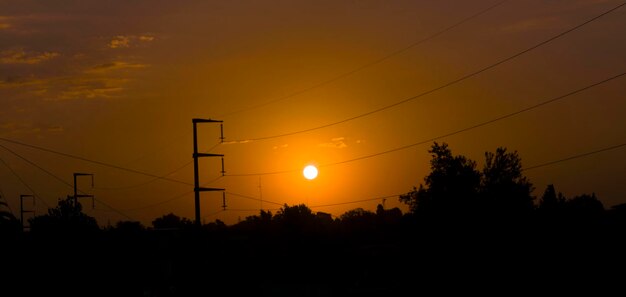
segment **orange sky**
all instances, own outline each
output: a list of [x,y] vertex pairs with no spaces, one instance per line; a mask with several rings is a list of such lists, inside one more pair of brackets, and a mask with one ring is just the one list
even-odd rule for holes
[[[571,1],[507,1],[451,29],[445,29],[501,1],[131,1],[16,1],[0,2],[0,137],[159,176],[165,175],[192,161],[192,117],[223,119],[226,141],[211,152],[224,154],[227,174],[247,176],[226,176],[210,184],[244,196],[227,195],[228,211],[218,213],[222,204],[220,193],[201,193],[202,214],[207,222],[218,218],[230,225],[263,209],[279,207],[269,202],[310,205],[313,209],[339,215],[358,206],[372,211],[382,199],[350,204],[343,203],[405,193],[422,182],[429,169],[428,143],[355,161],[350,160],[388,151],[451,133],[523,109],[623,73],[626,69],[626,8],[620,8],[568,34],[474,76],[385,110],[310,132],[262,140],[250,140],[315,128],[363,115],[438,88],[534,46],[620,5],[620,1],[585,0]],[[622,77],[557,101],[485,126],[438,140],[449,143],[454,154],[463,154],[483,165],[485,152],[503,146],[519,152],[526,167],[625,143],[626,139],[626,86]],[[86,200],[83,208],[103,225],[130,218],[148,225],[154,218],[170,212],[193,219],[193,187],[73,159],[1,141],[23,159],[0,147],[0,157],[31,189],[23,184],[4,164],[0,164],[0,189],[15,212],[19,210],[19,195],[33,192],[50,206],[73,191],[57,177],[71,184],[73,172],[95,173],[95,188],[86,180],[80,180],[80,189],[97,197],[96,209]],[[626,166],[624,147],[527,171],[538,197],[550,182],[567,196],[595,192],[607,207],[626,202]],[[200,150],[207,150],[219,141],[219,125],[203,124],[199,126]],[[200,161],[201,183],[219,176],[219,159]],[[301,169],[310,162],[320,165],[319,177],[311,182],[302,178]],[[167,177],[193,184],[193,166],[186,166]],[[384,206],[405,208],[394,198],[387,198]],[[36,205],[38,214],[46,211],[43,202]],[[50,174],[23,160],[27,159]]]

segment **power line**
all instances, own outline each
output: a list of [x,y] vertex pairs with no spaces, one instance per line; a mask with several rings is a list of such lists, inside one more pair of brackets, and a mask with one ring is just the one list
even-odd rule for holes
[[0,159],[6,168],[7,167],[14,176],[26,187],[30,190],[33,195],[47,207],[50,208],[49,204],[42,198],[38,195],[36,191],[22,179],[20,175],[18,175],[16,171],[14,171],[6,161],[1,158]]
[[329,204],[319,205],[310,206],[310,208],[317,208],[334,206],[350,204],[365,202],[373,201],[378,200],[396,197],[397,197],[403,194],[397,194],[395,195],[390,195],[381,197],[366,199],[359,200],[346,202]]
[[[130,209],[126,209],[125,211],[135,211],[150,208],[168,203],[174,201],[181,199],[190,194],[194,192],[193,190],[190,190],[176,195],[170,198],[156,203],[143,206]],[[221,176],[218,177],[208,182],[203,184],[203,186],[205,186],[214,182],[223,177]]]
[[262,200],[258,198],[242,194],[231,192],[226,192],[226,194],[227,194],[243,198],[257,201],[261,201],[272,204],[282,206],[286,205],[283,202],[283,204],[271,201],[264,199]]
[[4,166],[8,168],[13,175],[26,187],[30,190],[33,195],[47,207],[50,208],[50,206],[44,199],[39,196],[35,190],[22,179],[20,175],[16,174],[18,173],[12,169],[8,163],[1,158],[0,157],[0,161],[4,164]]
[[604,148],[593,151],[580,154],[561,159],[527,167],[522,169],[522,171],[527,171],[547,166],[580,158],[607,151],[608,151],[620,148],[626,146],[626,143],[621,143],[623,144],[620,144]]
[[269,172],[253,173],[233,174],[227,174],[224,176],[235,177],[256,176],[269,175],[275,175],[280,174],[291,173],[299,171],[301,169],[292,169],[294,170],[289,170],[275,171]]
[[320,165],[320,167],[337,165],[375,157],[381,155],[410,148],[416,146],[432,142],[433,141],[458,134],[481,127],[506,119],[520,114],[529,111],[565,98],[602,84],[603,84],[626,75],[626,73],[621,73],[611,77],[576,90],[568,93],[542,102],[520,110],[477,124],[442,135],[418,142],[389,150],[348,160],[337,162]]
[[[1,144],[0,143],[0,147],[3,148],[24,161],[44,172],[57,180],[71,188],[75,187],[74,186],[51,172],[33,162],[29,160],[17,153],[12,150]],[[116,209],[102,201],[94,198],[94,200],[98,201],[112,210],[132,220],[134,220],[132,218],[124,214],[120,211]]]
[[[60,155],[65,157],[79,160],[99,165],[116,169],[142,175],[177,183],[194,186],[191,183],[159,176],[154,174],[133,169],[122,167],[117,165],[111,164],[74,155],[46,148],[9,139],[0,137],[0,141],[3,141],[38,150],[43,151],[54,154]],[[6,150],[6,146],[1,146],[4,147]]]
[[[248,212],[259,212],[260,210],[261,209],[255,208],[257,209],[233,209],[229,208],[225,210],[227,211],[231,211]],[[282,208],[272,208],[270,209],[263,209],[261,210],[267,211],[277,211],[281,209]]]
[[264,103],[230,112],[217,116],[220,118],[226,117],[235,114],[255,109],[297,96],[310,91],[324,86],[350,76],[365,69],[381,63],[389,59],[407,51],[410,49],[427,42],[467,22],[484,14],[508,1],[509,0],[503,0],[461,20],[449,26],[403,48],[394,51],[382,57],[364,64],[352,70],[348,71],[326,80],[285,96],[274,99]]
[[[146,185],[154,182],[158,180],[161,180],[177,172],[178,172],[193,163],[193,160],[191,160],[176,169],[158,177],[145,182],[133,185],[120,187],[97,187],[98,189],[111,190],[121,190],[134,188]],[[220,142],[219,142],[207,150],[207,152],[210,152],[222,143]]]
[[71,184],[59,177],[42,167],[29,160],[10,149],[5,146],[1,144],[0,143],[0,147],[1,147],[8,151],[12,154],[16,156],[26,162],[44,172],[57,180],[62,183],[73,189],[73,185]]
[[131,217],[127,215],[121,211],[113,207],[101,200],[96,198],[94,198],[94,200],[110,209],[120,215],[127,218],[128,219],[132,221],[137,221]]
[[139,187],[150,184],[156,181],[161,180],[185,168],[191,164],[192,164],[193,160],[184,164],[178,168],[165,174],[155,178],[148,180],[148,181],[132,185],[125,186],[119,187],[96,187],[97,189],[110,190],[125,190]]
[[[565,94],[546,100],[534,105],[506,114],[487,121],[482,122],[471,126],[441,135],[407,145],[373,154],[337,162],[324,164],[320,165],[320,167],[324,167],[348,163],[370,158],[410,148],[416,146],[432,142],[433,141],[458,134],[494,123],[549,104],[568,97],[619,78],[626,75],[626,72],[624,72],[591,84]],[[299,169],[287,170],[270,172],[238,174],[230,174],[227,176],[245,176],[266,175],[270,175],[288,173],[299,171]]]
[[465,75],[442,85],[419,94],[365,113],[350,117],[346,119],[323,125],[311,128],[280,134],[255,138],[251,138],[237,141],[256,141],[284,137],[313,131],[333,126],[361,118],[374,114],[411,101],[422,97],[443,89],[461,82],[514,59],[531,51],[560,38],[618,9],[625,5],[626,3],[623,3],[606,11],[584,22],[562,32],[550,38],[528,48],[483,68]]

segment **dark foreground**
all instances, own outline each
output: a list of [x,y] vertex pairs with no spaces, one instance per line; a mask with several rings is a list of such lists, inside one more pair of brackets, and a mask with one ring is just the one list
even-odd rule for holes
[[2,296],[380,296],[485,295],[534,295],[574,293],[593,296],[605,295],[620,296],[625,293],[626,275],[624,229],[601,229],[537,230],[533,228],[484,230],[484,229],[457,228],[382,230],[375,232],[339,232],[287,233],[190,230],[171,230],[131,232],[100,232],[96,234],[71,235],[67,234],[44,235],[22,234],[3,242],[3,261]]

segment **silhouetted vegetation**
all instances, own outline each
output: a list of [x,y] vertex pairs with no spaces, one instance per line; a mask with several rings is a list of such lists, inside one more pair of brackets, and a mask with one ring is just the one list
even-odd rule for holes
[[46,233],[86,233],[98,231],[99,227],[95,218],[89,216],[82,212],[82,205],[70,196],[65,199],[59,199],[56,207],[48,209],[48,213],[44,215],[36,216],[29,220],[31,232]]
[[6,202],[0,201],[0,234],[11,236],[18,234],[22,228],[20,221],[13,215],[8,206]]
[[[538,200],[532,195],[534,185],[523,175],[521,156],[502,147],[486,153],[482,170],[478,170],[476,162],[461,155],[454,155],[446,143],[434,143],[429,151],[431,155],[430,172],[419,186],[398,198],[410,208],[407,214],[396,208],[388,209],[379,204],[374,212],[357,207],[334,218],[328,213],[313,211],[305,205],[285,205],[274,213],[263,210],[229,227],[217,219],[197,228],[191,220],[171,213],[155,219],[149,227],[133,221],[123,221],[101,230],[94,219],[84,214],[81,206],[70,197],[60,199],[57,206],[30,220],[32,230],[15,237],[6,236],[20,224],[10,213],[0,211],[0,225],[3,237],[13,241],[15,257],[8,261],[17,276],[27,275],[43,285],[26,289],[33,295],[54,292],[109,296],[187,296],[224,294],[233,296],[243,294],[262,296],[411,296],[437,289],[442,294],[447,289],[434,284],[439,283],[489,291],[493,283],[505,285],[509,292],[529,292],[543,286],[555,288],[564,285],[597,286],[599,280],[609,282],[623,275],[626,222],[626,207],[624,203],[607,210],[595,194],[582,194],[569,198],[558,192],[554,185],[548,185]],[[68,280],[57,272],[57,267],[70,267],[73,286],[61,286]]]

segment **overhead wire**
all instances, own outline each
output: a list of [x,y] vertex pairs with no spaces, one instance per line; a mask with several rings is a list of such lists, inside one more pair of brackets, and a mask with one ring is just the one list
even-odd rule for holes
[[[181,199],[190,194],[194,192],[194,190],[189,190],[184,192],[183,192],[165,200],[151,204],[129,209],[124,210],[127,211],[134,211],[141,210],[154,207],[165,204]],[[204,186],[208,185],[222,178],[224,176],[220,176],[207,182],[201,185]]]
[[[489,120],[470,126],[451,132],[403,146],[380,152],[355,158],[331,163],[321,164],[320,167],[325,167],[348,163],[375,157],[406,149],[420,145],[426,144],[436,140],[462,133],[488,125],[532,110],[563,99],[592,88],[620,78],[626,75],[626,71],[585,86],[556,97],[545,100],[541,102],[519,110],[499,116],[493,119]],[[287,170],[268,172],[253,173],[233,174],[229,174],[226,176],[250,176],[271,175],[289,173],[299,171],[299,169],[292,170]]]
[[254,197],[242,194],[226,191],[226,194],[235,196],[243,198],[257,201],[267,203],[276,205],[283,206],[286,204],[284,203],[279,203],[264,199],[261,199]]
[[363,70],[381,63],[405,52],[417,46],[427,42],[486,13],[508,1],[509,0],[502,0],[478,12],[466,17],[459,21],[425,37],[402,48],[394,51],[382,57],[364,64],[351,70],[338,75],[308,87],[284,96],[257,105],[218,115],[217,117],[221,118],[248,111],[262,107],[282,101],[330,84],[359,72]]
[[[4,149],[31,165],[42,171],[55,179],[65,185],[73,189],[75,185],[73,185],[49,171],[21,155],[1,144],[0,143],[0,147]],[[135,220],[133,218],[127,215],[113,207],[101,200],[97,199],[94,196],[94,200],[99,202],[114,211],[131,220]]]
[[248,138],[241,140],[235,140],[233,143],[265,140],[289,136],[310,132],[326,128],[369,116],[414,100],[420,98],[451,86],[466,80],[512,60],[556,40],[593,22],[603,17],[620,8],[626,4],[626,2],[614,7],[581,23],[570,28],[558,34],[514,54],[489,65],[434,88],[396,102],[358,115],[334,122],[310,128],[279,134],[254,138]]
[[535,165],[527,167],[522,169],[522,171],[527,171],[536,169],[556,164],[572,160],[581,158],[600,153],[621,148],[626,146],[626,143],[622,143],[620,144],[611,146],[592,151],[579,154],[564,158]]
[[353,204],[357,203],[374,201],[397,197],[403,194],[397,194],[395,195],[391,195],[373,198],[359,200],[344,202],[328,204],[310,206],[310,208],[318,208],[336,206],[349,204]]
[[39,195],[38,195],[36,191],[27,183],[25,181],[4,159],[0,158],[0,160],[9,171],[27,188],[28,188],[35,198],[42,202],[45,206],[49,208],[51,206]]
[[[536,45],[496,63],[439,87],[393,104],[367,113],[338,122],[310,129],[268,137],[257,138],[251,140],[257,140],[273,138],[302,133],[323,128],[334,125],[382,111],[436,91],[481,73],[517,57],[563,36],[625,5],[626,3],[623,3],[585,22],[567,30],[555,36]],[[160,179],[191,185],[190,183],[169,179],[140,171],[72,155],[36,146],[30,145],[1,137],[0,140],[45,151],[88,162],[121,170],[153,177]],[[535,106],[485,122],[441,136],[420,143],[416,143],[406,146],[375,154],[334,163],[325,164],[321,166],[328,166],[346,163],[373,157],[410,147],[444,137],[456,134],[482,126],[520,113],[550,102],[545,102]],[[615,147],[592,152],[581,155],[534,166],[524,169],[529,170],[572,159],[624,146],[623,144]],[[22,157],[9,149],[5,146],[1,145],[0,146],[34,166],[59,180],[70,187],[70,184],[52,174],[48,171]],[[247,175],[255,175],[276,174],[297,171],[295,170],[286,170],[286,171],[257,174],[244,174]],[[583,88],[561,97],[565,97],[604,82],[599,83]],[[622,73],[617,76],[607,79],[607,81],[625,75]],[[243,175],[231,174],[227,176],[245,176]],[[551,101],[555,101],[562,98],[556,98]],[[272,203],[264,199],[264,202]]]
[[[314,128],[293,132],[266,137],[251,139],[249,140],[258,140],[274,138],[312,131],[345,122],[372,114],[415,99],[452,85],[495,67],[522,55],[537,48],[555,40],[592,22],[626,5],[626,3],[622,3],[600,14],[535,45],[515,54],[479,70],[466,75],[441,86],[384,107],[348,119]],[[69,154],[46,148],[20,142],[2,137],[0,137],[0,140],[60,155],[67,157],[121,170],[165,180],[188,185],[193,184],[181,181],[162,177],[153,174],[119,166],[103,162]],[[260,175],[288,173],[296,170],[286,170],[278,172],[271,172],[260,174],[229,174],[228,176]],[[371,157],[366,155],[365,157],[354,159],[355,160]],[[348,160],[341,163],[350,162],[354,160]],[[388,152],[403,149],[398,148]],[[414,146],[415,144],[409,146]]]
[[613,80],[620,78],[626,74],[626,71],[598,82],[591,84],[568,93],[539,103],[498,117],[490,120],[486,121],[461,129],[455,131],[407,145],[389,150],[356,158],[332,163],[323,164],[319,167],[332,166],[357,161],[374,157],[386,154],[424,144],[443,138],[458,134],[481,127],[500,121],[543,106],[568,97]]
[[[165,174],[166,175],[161,175],[145,182],[127,186],[115,187],[95,187],[99,189],[110,190],[122,190],[134,188],[146,185],[165,178],[185,168],[193,163],[193,160],[191,160],[182,165],[176,169],[173,170]],[[206,152],[210,152],[222,143],[217,143],[206,151]]]
[[154,178],[147,181],[136,184],[124,186],[116,187],[104,187],[100,186],[96,187],[97,189],[108,190],[125,190],[139,187],[147,185],[155,182],[159,180],[162,180],[175,173],[178,172],[193,163],[193,160],[184,164],[176,169],[169,172],[163,175]]
[[142,171],[124,167],[112,164],[75,155],[61,152],[56,150],[51,149],[22,142],[2,137],[0,137],[0,141],[3,141],[34,149],[78,160],[99,165],[120,170],[142,175],[156,178],[172,182],[177,183],[188,185],[192,185],[191,183],[159,176],[154,174]]

